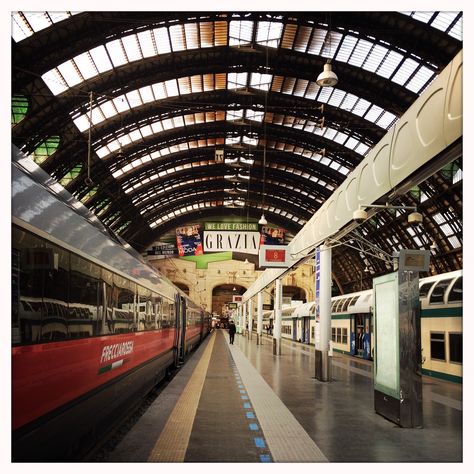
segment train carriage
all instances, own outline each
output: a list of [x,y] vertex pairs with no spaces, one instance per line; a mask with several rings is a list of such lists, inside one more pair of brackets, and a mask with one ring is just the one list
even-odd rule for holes
[[14,148],[12,170],[12,388],[13,460],[18,461],[45,461],[72,460],[101,437],[113,420],[120,419],[128,406],[136,404],[174,367],[182,363],[187,353],[195,347],[209,331],[209,316],[166,278],[147,265],[140,255],[101,224],[99,220],[30,160]]

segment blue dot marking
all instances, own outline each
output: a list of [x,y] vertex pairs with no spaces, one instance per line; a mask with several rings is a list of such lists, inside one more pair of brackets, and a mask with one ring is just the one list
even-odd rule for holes
[[251,404],[247,402],[243,404],[243,407],[247,409],[250,409],[251,408]]
[[255,423],[250,423],[249,425],[249,429],[253,431],[258,431],[258,429],[259,429],[257,424]]
[[241,389],[245,387],[241,384],[240,385],[239,383],[238,388],[242,388]]
[[246,395],[241,395],[241,399],[246,400],[247,400],[250,398]]
[[263,438],[254,438],[254,440],[256,447],[261,448],[265,448],[265,442]]
[[249,419],[254,419],[255,417],[254,413],[252,412],[246,412],[246,417]]
[[242,394],[245,394],[246,392],[246,390],[240,390],[238,391]]
[[266,454],[262,454],[261,456],[260,454],[260,461],[263,462],[271,462],[271,460],[270,455]]

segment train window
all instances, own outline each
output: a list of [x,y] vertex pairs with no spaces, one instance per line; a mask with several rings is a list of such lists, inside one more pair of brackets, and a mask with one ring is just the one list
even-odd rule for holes
[[438,282],[432,291],[429,302],[431,303],[429,304],[440,304],[444,302],[444,295],[447,288],[453,280],[454,279],[446,279]]
[[342,342],[343,344],[347,344],[347,340],[348,336],[347,328],[342,328]]
[[69,326],[73,332],[77,332],[79,327],[82,331],[86,326],[90,336],[100,333],[100,327],[102,316],[102,309],[103,305],[101,287],[101,268],[77,255],[71,254],[71,269],[70,280],[71,278],[69,305]]
[[336,308],[338,301],[339,300],[336,300],[332,302],[331,309],[331,313],[335,313],[336,312]]
[[337,328],[336,329],[336,342],[339,343],[341,342],[341,328],[339,327]]
[[462,291],[463,289],[462,276],[456,280],[449,293],[448,298],[448,302],[458,302],[462,301]]
[[145,330],[154,329],[154,320],[152,317],[152,305],[151,300],[152,294],[151,290],[149,290],[137,284],[137,308],[138,312],[137,319],[137,330],[140,331]]
[[429,291],[433,285],[434,282],[428,282],[422,284],[419,289],[419,296],[420,298],[424,298],[428,296]]
[[350,306],[354,306],[358,300],[360,295],[357,295],[353,297],[352,298],[349,303],[348,307]]
[[449,358],[450,362],[457,363],[462,363],[462,333],[449,333]]
[[348,306],[351,299],[352,298],[345,298],[343,301],[342,311],[345,312],[347,311]]
[[112,301],[112,313],[114,328],[114,333],[125,333],[131,331],[137,330],[137,325],[135,319],[134,302],[135,304],[135,284],[127,279],[114,274],[114,281]]
[[446,360],[445,347],[445,334],[438,332],[431,332],[430,337],[430,349],[431,359],[435,359],[444,361]]

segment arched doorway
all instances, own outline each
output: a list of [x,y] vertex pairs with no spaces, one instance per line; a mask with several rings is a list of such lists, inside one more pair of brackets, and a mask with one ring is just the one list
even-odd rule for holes
[[239,284],[225,284],[219,285],[214,288],[212,292],[212,313],[221,316],[226,317],[230,309],[228,305],[233,302],[233,296],[243,295],[247,289]]
[[[282,289],[283,304],[288,304],[292,301],[299,301],[305,303],[306,301],[306,293],[304,289],[296,286],[283,286]],[[271,291],[271,295],[272,305],[274,302],[274,287]]]

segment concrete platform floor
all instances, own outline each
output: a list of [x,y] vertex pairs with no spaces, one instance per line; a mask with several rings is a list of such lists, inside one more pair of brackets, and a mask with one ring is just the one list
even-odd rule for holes
[[462,462],[462,385],[423,376],[423,429],[400,428],[373,411],[372,363],[336,354],[333,358],[333,379],[329,384],[314,379],[314,347],[282,340],[282,356],[273,356],[271,338],[265,337],[262,345],[257,346],[255,336],[252,340],[237,334],[234,345],[229,345],[227,330],[215,330],[198,349],[111,455],[109,462],[245,462],[249,463],[288,462],[349,462],[360,463],[383,462]]

